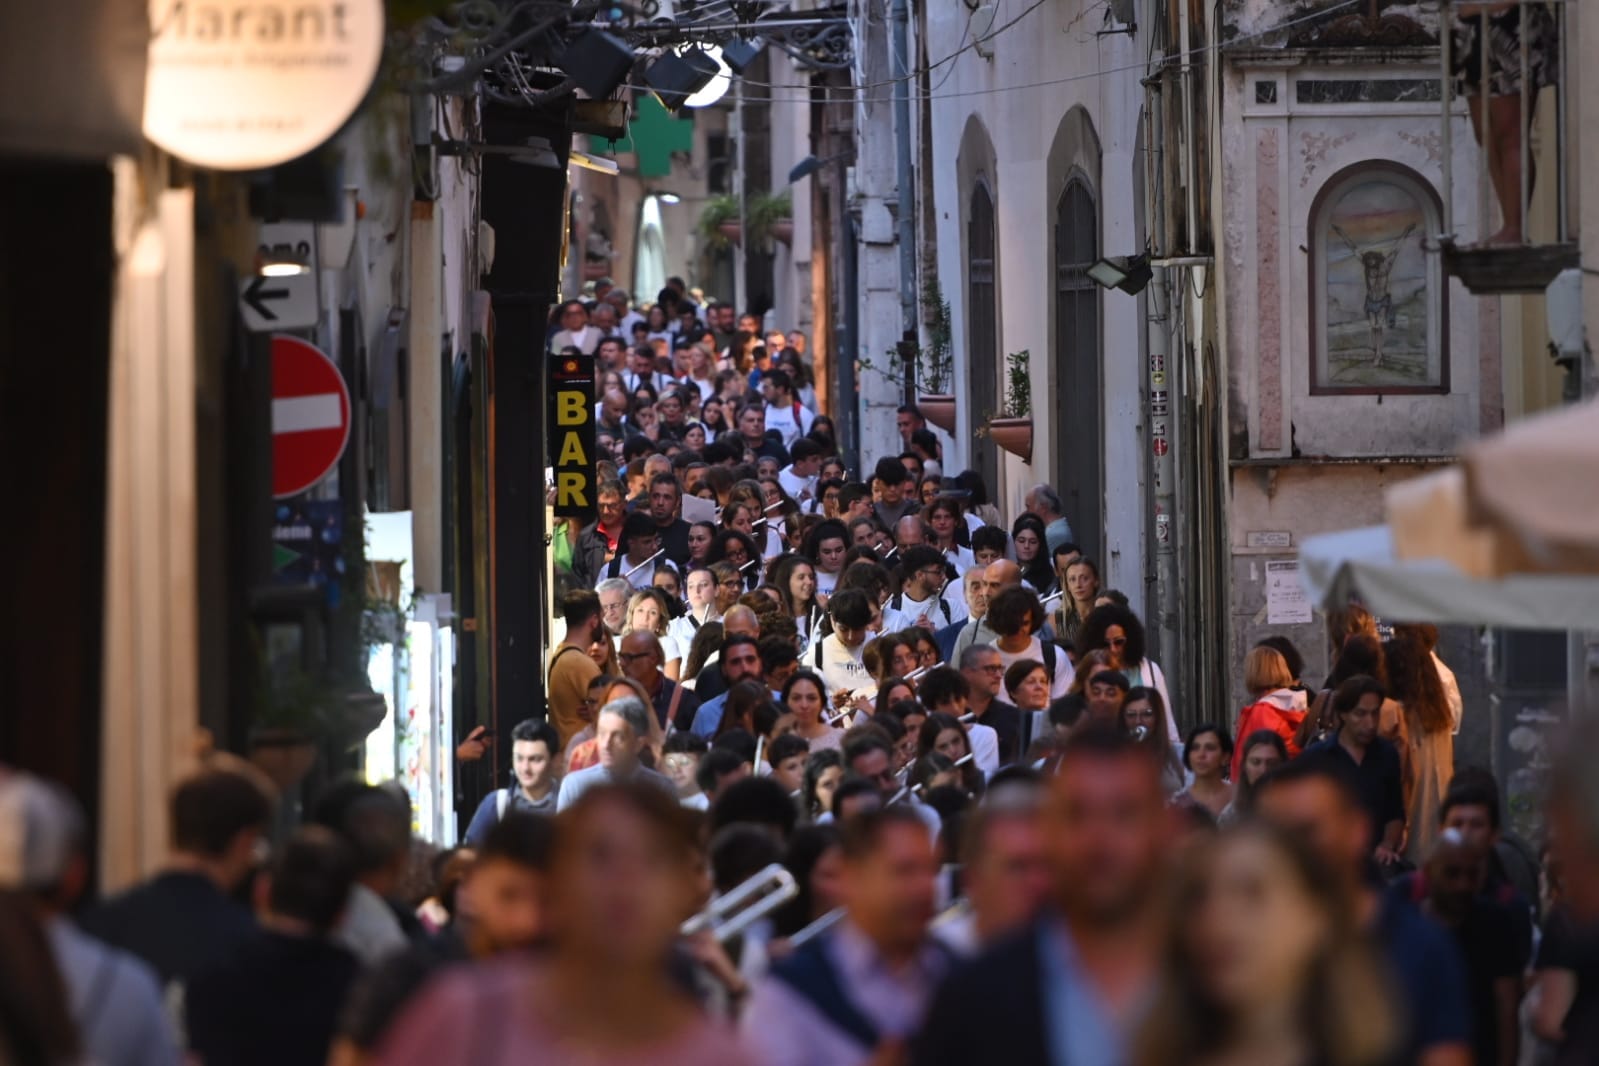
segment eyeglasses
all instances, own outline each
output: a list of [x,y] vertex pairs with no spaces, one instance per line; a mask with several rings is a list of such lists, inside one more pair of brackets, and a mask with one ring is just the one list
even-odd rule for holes
[[737,578],[733,578],[717,582],[718,586],[726,588],[737,587],[742,583]]
[[987,664],[979,667],[983,672],[992,673],[1003,674],[1005,669],[1002,663],[996,664]]
[[1113,638],[1108,640],[1108,645],[1113,648],[1118,648],[1123,647],[1127,644],[1127,640],[1124,636],[1119,638]]

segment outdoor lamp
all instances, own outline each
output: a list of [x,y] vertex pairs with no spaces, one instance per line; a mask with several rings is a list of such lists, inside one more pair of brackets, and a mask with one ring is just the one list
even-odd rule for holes
[[1143,290],[1152,278],[1152,272],[1147,255],[1140,254],[1132,256],[1106,257],[1100,259],[1086,270],[1088,277],[1103,289],[1116,289],[1135,295]]

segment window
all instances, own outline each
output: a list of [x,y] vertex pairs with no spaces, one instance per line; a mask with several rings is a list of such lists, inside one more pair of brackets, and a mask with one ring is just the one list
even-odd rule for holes
[[[972,423],[975,427],[991,413],[997,412],[998,348],[996,289],[996,245],[994,205],[988,186],[979,180],[972,188],[968,220],[967,275],[968,350],[967,373]],[[977,465],[992,498],[998,489],[996,447],[986,443],[976,450]]]
[[1440,231],[1438,200],[1430,186],[1415,172],[1384,161],[1355,166],[1335,176],[1319,193],[1310,215],[1311,381],[1312,394],[1448,392],[1446,289],[1438,258],[1425,251],[1424,238]]
[[1070,177],[1056,205],[1055,236],[1055,365],[1057,369],[1057,403],[1055,407],[1056,474],[1064,512],[1076,541],[1091,557],[1101,558],[1102,473],[1100,311],[1100,290],[1085,272],[1098,258],[1097,209],[1090,187],[1079,172]]

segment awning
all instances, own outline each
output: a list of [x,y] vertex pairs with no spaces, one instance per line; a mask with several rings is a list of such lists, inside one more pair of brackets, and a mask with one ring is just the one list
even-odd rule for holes
[[1355,598],[1384,620],[1446,624],[1473,624],[1510,628],[1550,630],[1599,628],[1599,576],[1580,574],[1518,574],[1495,579],[1473,578],[1442,559],[1397,560],[1389,526],[1373,526],[1306,538],[1300,549],[1302,579],[1317,605],[1336,608]]

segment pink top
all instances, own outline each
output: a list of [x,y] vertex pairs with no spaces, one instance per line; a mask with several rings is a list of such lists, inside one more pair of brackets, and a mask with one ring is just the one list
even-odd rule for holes
[[523,1066],[538,1062],[581,1064],[585,1066],[754,1066],[755,1062],[731,1032],[700,1016],[664,1041],[630,1050],[584,1048],[550,1027],[538,1012],[518,1006],[536,1002],[549,976],[546,965],[519,959],[455,968],[430,984],[394,1025],[374,1061],[375,1066]]

